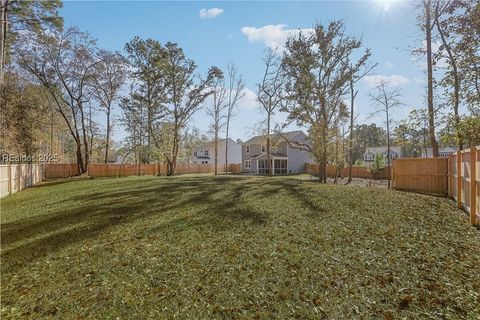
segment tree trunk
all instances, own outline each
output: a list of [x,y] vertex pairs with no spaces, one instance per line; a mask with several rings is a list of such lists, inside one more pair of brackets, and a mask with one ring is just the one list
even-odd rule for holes
[[215,176],[218,175],[217,164],[218,166],[218,128],[215,129],[214,147],[214,166],[215,164],[214,173]]
[[178,150],[178,130],[177,128],[173,129],[175,130],[173,139],[172,154],[172,158],[170,159],[167,158],[168,171],[167,174],[169,176],[173,176],[175,172],[176,166],[176,162]]
[[325,144],[322,157],[322,173],[321,178],[323,183],[327,183],[327,151],[326,144]]
[[353,156],[353,135],[354,115],[354,101],[356,94],[354,91],[353,80],[351,77],[350,82],[351,101],[350,114],[350,129],[349,150],[349,175],[348,179],[347,184],[351,182],[352,180],[352,176]]
[[82,173],[87,173],[88,171],[89,157],[89,151],[88,136],[86,127],[85,122],[85,116],[83,108],[83,104],[79,103],[79,107],[81,118],[81,124],[83,137],[84,151],[84,169]]
[[7,14],[7,10],[8,0],[1,0],[0,3],[1,8],[0,11],[0,87],[4,82],[4,70],[6,62],[6,43],[8,22],[7,19],[8,15]]
[[105,164],[108,164],[109,145],[110,135],[110,107],[109,105],[107,109],[107,113],[106,126],[107,124],[106,131],[106,138],[105,155]]
[[[386,111],[387,133],[387,165],[388,171],[390,168],[390,134],[389,115],[388,106],[387,104],[385,109]],[[387,188],[390,189],[390,179],[391,178],[387,179]]]
[[271,113],[269,112],[267,116],[267,157],[267,164],[268,174],[271,178],[272,174],[271,158],[270,153],[270,129]]
[[54,151],[53,150],[54,132],[54,111],[51,105],[50,108],[50,144],[49,151],[50,155],[53,155]]
[[229,127],[230,117],[228,114],[226,124],[226,131],[225,148],[225,174],[228,174],[228,147],[229,131]]
[[335,163],[334,184],[337,184],[338,168],[338,138],[337,136],[335,143]]
[[432,50],[432,44],[431,33],[432,29],[431,20],[431,0],[424,0],[425,16],[425,25],[427,48],[427,64],[428,76],[427,80],[428,88],[428,106],[429,128],[429,134],[433,157],[438,157],[438,144],[436,140],[435,133],[435,121],[434,117],[435,115],[433,101],[433,73]]

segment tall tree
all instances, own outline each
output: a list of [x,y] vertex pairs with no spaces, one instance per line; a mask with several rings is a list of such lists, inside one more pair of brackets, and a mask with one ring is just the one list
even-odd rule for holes
[[229,138],[229,134],[230,122],[235,114],[238,102],[246,95],[244,90],[245,86],[243,81],[242,76],[237,74],[237,69],[233,63],[229,63],[227,66],[228,88],[228,95],[226,111],[226,119],[225,124],[226,128],[225,151],[225,173],[228,174],[228,160]]
[[131,68],[131,76],[134,81],[134,85],[131,91],[130,98],[130,104],[138,108],[145,108],[141,113],[145,115],[145,120],[138,133],[138,139],[142,139],[145,134],[146,138],[146,146],[140,151],[144,152],[140,158],[142,162],[151,162],[153,153],[162,147],[162,143],[160,135],[157,131],[167,116],[167,110],[166,105],[168,101],[167,92],[166,70],[167,58],[166,50],[158,41],[151,39],[144,40],[138,37],[136,37],[125,45],[126,57]]
[[58,11],[62,6],[62,2],[59,0],[44,1],[36,0],[32,1],[10,0],[0,0],[0,86],[3,82],[5,67],[7,62],[11,47],[16,41],[20,31],[40,32],[47,28],[61,28],[63,24],[63,19],[58,15]]
[[427,96],[428,104],[429,126],[429,132],[430,144],[432,147],[432,151],[433,157],[439,157],[438,148],[438,143],[435,136],[435,119],[434,96],[433,81],[434,83],[433,68],[432,36],[432,31],[435,26],[434,21],[432,18],[433,9],[431,0],[422,0],[421,13],[422,22],[421,23],[422,30],[425,32],[426,50],[427,74]]
[[454,2],[458,4],[457,13],[451,18],[452,24],[452,31],[457,40],[455,43],[455,50],[458,60],[458,67],[462,76],[461,89],[461,97],[464,99],[471,114],[476,116],[480,116],[480,2],[473,0],[458,0]]
[[266,141],[267,165],[268,174],[272,176],[272,172],[271,168],[272,164],[270,135],[271,131],[271,120],[276,111],[286,105],[287,97],[285,90],[285,85],[287,78],[283,72],[281,61],[281,59],[274,50],[267,49],[264,55],[264,72],[262,80],[257,86],[257,99],[266,115]]
[[95,56],[97,51],[96,42],[88,34],[81,32],[75,28],[70,28],[61,33],[57,32],[46,34],[41,34],[25,39],[25,45],[19,51],[19,64],[28,72],[48,91],[55,102],[56,109],[62,116],[69,129],[70,133],[76,144],[76,154],[79,173],[87,173],[90,153],[88,140],[89,134],[87,125],[88,117],[86,106],[94,93],[93,79],[95,78],[95,66],[99,63]]
[[[391,151],[391,130],[393,122],[391,111],[401,105],[400,99],[401,95],[399,88],[389,88],[389,82],[383,80],[379,82],[376,88],[376,92],[370,95],[370,96],[376,107],[376,111],[372,114],[383,113],[385,116],[385,122],[387,137],[387,165],[390,169]],[[390,180],[388,180],[388,188],[390,188]]]
[[[349,176],[347,182],[348,185],[352,180],[353,155],[353,147],[354,139],[353,141],[354,119],[355,119],[354,112],[354,105],[356,96],[359,91],[354,89],[355,84],[371,72],[377,65],[377,63],[369,65],[365,62],[364,69],[360,70],[353,74],[353,65],[350,65],[350,70],[351,70],[349,82],[350,100],[350,122],[349,133],[350,137],[349,142]],[[369,53],[370,55],[370,51],[366,51]]]
[[171,126],[171,137],[169,142],[170,148],[165,154],[167,165],[167,175],[173,175],[176,169],[177,159],[181,137],[181,132],[186,126],[191,118],[203,105],[205,99],[214,92],[210,89],[216,78],[222,76],[222,71],[216,67],[210,67],[206,78],[202,79],[196,75],[197,66],[193,60],[187,58],[182,49],[176,43],[168,43],[165,45],[166,57],[165,76],[168,87],[168,102],[167,119]]
[[211,123],[210,128],[214,136],[214,174],[217,175],[218,173],[218,151],[219,135],[220,131],[223,127],[225,125],[224,121],[226,116],[225,111],[228,106],[226,103],[227,95],[227,90],[224,82],[223,75],[219,75],[218,77],[214,79],[212,88],[212,102],[207,109],[207,113],[211,118],[212,122]]
[[122,123],[128,135],[125,142],[126,155],[133,153],[134,164],[147,162],[146,155],[147,154],[146,149],[144,133],[144,129],[146,125],[145,112],[144,106],[135,99],[132,100],[133,90],[132,88],[129,96],[121,98],[120,102],[120,106],[123,112]]
[[106,127],[104,163],[108,163],[109,152],[112,126],[113,124],[111,120],[112,110],[114,102],[119,99],[120,91],[126,80],[126,67],[125,60],[119,54],[110,52],[105,50],[100,50],[99,55],[100,62],[97,66],[96,75],[94,79],[95,91],[95,96],[106,115]]
[[284,110],[288,113],[288,119],[295,122],[301,126],[307,126],[312,145],[306,146],[318,162],[320,170],[320,181],[326,182],[327,152],[336,124],[340,123],[340,119],[348,116],[348,111],[342,97],[348,92],[351,75],[356,74],[363,69],[370,54],[368,50],[361,54],[359,59],[350,65],[351,55],[361,47],[361,41],[346,35],[343,21],[333,21],[327,27],[317,24],[311,34],[301,34],[297,37],[292,38],[287,41],[283,62],[284,68],[289,80],[288,86],[290,99],[293,103],[289,104]]
[[[452,39],[452,35],[450,34],[449,25],[452,21],[447,16],[448,12],[453,13],[455,10],[456,4],[449,1],[444,2],[440,0],[436,0],[435,7],[433,12],[434,16],[434,22],[442,43],[440,49],[445,51],[447,54],[446,60],[449,66],[446,75],[441,83],[448,88],[451,85],[453,89],[450,99],[448,99],[452,106],[454,117],[455,126],[459,126],[460,117],[459,113],[460,97],[460,91],[461,81],[458,66],[458,59]],[[457,138],[459,150],[463,149],[462,137],[459,135]],[[458,130],[456,134],[460,134]]]

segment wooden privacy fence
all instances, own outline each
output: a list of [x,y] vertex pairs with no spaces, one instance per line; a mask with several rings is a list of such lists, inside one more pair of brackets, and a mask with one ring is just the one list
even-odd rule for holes
[[420,193],[433,194],[447,196],[455,200],[459,209],[463,209],[470,214],[470,220],[472,224],[480,224],[480,146],[477,146],[451,154],[448,158],[417,158],[395,159],[393,164],[393,179],[392,184],[395,189]]
[[[166,175],[167,169],[166,164],[90,164],[88,170],[88,175],[94,177],[121,177],[137,175]],[[44,173],[45,179],[67,178],[78,174],[78,169],[76,164],[46,164]],[[175,174],[182,174],[209,173],[214,173],[215,165],[213,164],[177,164]],[[240,164],[229,164],[228,168],[228,172],[235,173],[240,173]],[[218,165],[217,168],[218,172],[225,172],[225,165]]]
[[[352,166],[352,177],[357,178],[361,178],[368,179],[372,178],[384,180],[385,179],[390,179],[390,167],[386,167],[383,171],[375,175],[375,178],[367,167],[359,166]],[[319,174],[319,165],[315,164],[305,163],[305,173],[310,174]],[[335,177],[336,168],[335,166],[327,165],[327,177]],[[339,169],[339,176],[348,177],[349,173],[349,166]]]
[[439,195],[446,196],[448,192],[448,158],[405,158],[403,159],[394,159],[393,166],[393,173],[392,186],[397,190],[411,191],[413,192]]
[[4,164],[0,165],[0,197],[2,198],[25,188],[30,187],[42,181],[43,180],[44,164],[33,163],[35,164]]
[[463,209],[470,214],[470,220],[472,224],[476,224],[480,223],[480,146],[475,147],[457,152],[451,155],[448,160],[449,174],[449,182],[448,195],[456,201],[458,208]]

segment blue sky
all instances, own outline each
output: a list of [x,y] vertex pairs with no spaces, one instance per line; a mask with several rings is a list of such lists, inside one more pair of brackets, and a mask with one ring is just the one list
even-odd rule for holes
[[[252,126],[263,118],[255,99],[255,85],[262,77],[262,54],[267,46],[280,46],[285,37],[299,29],[311,28],[317,21],[324,24],[340,18],[345,21],[348,34],[363,38],[364,47],[372,50],[372,62],[377,62],[378,66],[370,77],[359,84],[359,92],[356,104],[357,121],[361,123],[382,122],[382,118],[369,118],[374,109],[368,95],[378,78],[388,77],[392,83],[401,87],[403,107],[395,112],[394,117],[397,121],[406,116],[411,107],[424,107],[425,77],[422,62],[415,61],[410,53],[412,48],[421,44],[421,35],[416,24],[416,13],[411,2],[390,0],[358,1],[331,1],[259,2],[247,1],[209,2],[205,1],[185,2],[139,1],[65,1],[61,13],[67,26],[77,26],[83,31],[89,32],[103,48],[122,51],[125,44],[135,36],[157,39],[162,43],[169,41],[176,42],[184,49],[187,56],[197,62],[200,72],[204,73],[213,64],[225,70],[228,61],[234,62],[245,80],[248,91],[246,97],[239,106],[239,112],[232,122],[232,138],[247,139],[252,133]],[[205,132],[208,128],[209,119],[204,111],[199,111],[191,123]],[[118,127],[114,136],[116,140],[121,140],[125,133]],[[284,116],[277,113],[276,120],[281,122]]]

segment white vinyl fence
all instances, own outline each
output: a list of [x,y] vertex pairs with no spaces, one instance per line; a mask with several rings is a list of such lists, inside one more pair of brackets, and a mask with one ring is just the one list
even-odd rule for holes
[[0,164],[0,198],[4,197],[31,186],[35,185],[43,180],[44,170],[44,164],[39,164],[36,163],[32,164]]

